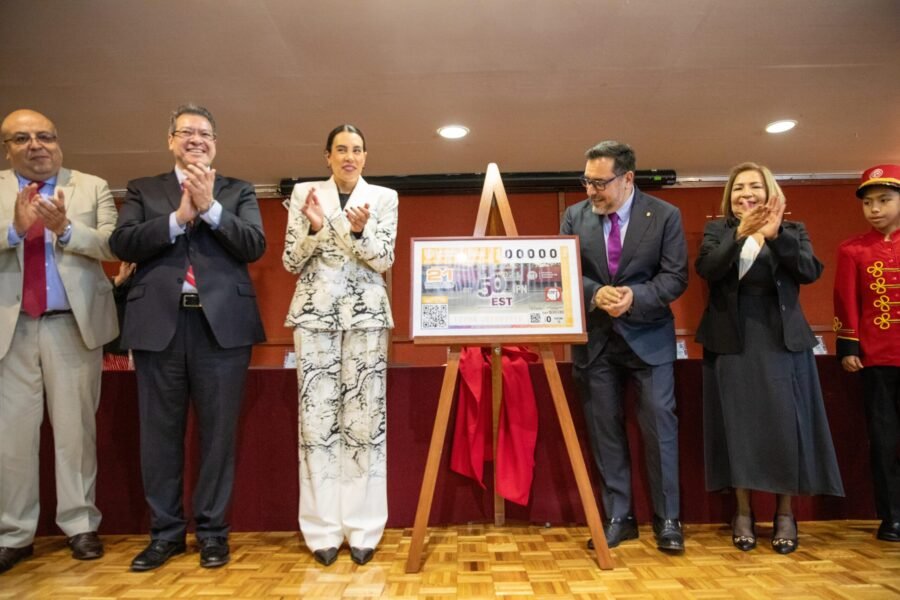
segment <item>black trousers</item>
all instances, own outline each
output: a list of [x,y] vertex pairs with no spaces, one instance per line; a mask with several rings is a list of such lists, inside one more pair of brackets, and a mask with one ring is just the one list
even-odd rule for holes
[[880,519],[891,522],[900,522],[900,367],[888,366],[870,366],[862,370],[863,386],[867,423],[870,441],[870,456],[877,513]]
[[193,403],[200,440],[200,463],[198,477],[192,498],[193,514],[198,539],[228,535],[229,528],[225,518],[231,499],[234,477],[236,432],[252,346],[225,349],[219,346],[201,308],[181,308],[176,332],[168,347],[162,351],[134,351],[139,401],[141,465],[145,496],[151,511],[151,538],[182,542],[186,535],[187,525],[183,507],[185,435],[189,405]]
[[633,513],[631,463],[625,423],[625,384],[630,378],[637,386],[637,416],[644,445],[644,455],[654,512],[659,518],[679,518],[678,422],[675,407],[673,364],[649,365],[637,356],[620,335],[612,333],[605,348],[593,363],[586,368],[574,368],[574,377],[579,387],[594,460],[602,479],[601,497],[606,518],[621,518]]

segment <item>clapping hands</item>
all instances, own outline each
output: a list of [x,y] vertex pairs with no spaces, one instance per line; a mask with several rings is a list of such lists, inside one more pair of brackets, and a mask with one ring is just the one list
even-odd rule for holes
[[[304,203],[300,208],[301,214],[309,221],[311,234],[319,231],[323,225],[326,219],[323,208],[316,194],[316,188],[310,188],[305,199]],[[350,207],[344,211],[350,225],[351,231],[358,234],[362,232],[371,216],[370,205],[367,203],[362,206]]]
[[176,212],[176,220],[181,225],[193,221],[198,215],[208,211],[214,200],[213,194],[216,173],[215,169],[208,169],[191,163],[184,169],[185,178],[182,184],[182,192],[180,204]]
[[62,236],[69,221],[66,215],[65,196],[63,190],[57,187],[55,197],[43,197],[36,192],[40,184],[31,183],[18,192],[16,199],[13,224],[17,234],[22,237],[38,219],[42,219],[45,227],[58,236]]
[[766,203],[755,207],[743,215],[738,226],[737,235],[739,239],[754,235],[758,235],[762,238],[771,240],[777,237],[782,222],[785,209],[785,198],[781,195],[770,196]]
[[300,213],[310,222],[310,229],[312,233],[318,232],[322,228],[324,221],[324,211],[317,197],[315,187],[310,187],[304,203],[300,208]]

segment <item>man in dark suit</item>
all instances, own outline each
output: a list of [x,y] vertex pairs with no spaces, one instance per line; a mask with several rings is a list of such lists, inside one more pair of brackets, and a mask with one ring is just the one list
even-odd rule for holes
[[143,571],[158,567],[172,556],[184,552],[187,523],[182,506],[184,439],[189,401],[193,400],[200,436],[201,456],[199,474],[193,497],[193,511],[202,567],[219,567],[230,560],[225,515],[233,488],[236,430],[252,344],[264,340],[264,333],[247,264],[261,257],[266,247],[257,198],[251,183],[217,175],[211,165],[216,153],[216,129],[212,115],[203,106],[183,105],[172,114],[167,144],[175,159],[175,171],[131,181],[109,244],[121,259],[138,264],[128,293],[121,346],[132,349],[138,382],[142,476],[146,498],[151,510],[151,543],[132,561],[132,570]]
[[685,548],[679,514],[678,447],[673,371],[676,350],[673,314],[669,305],[683,293],[687,284],[687,250],[678,208],[640,191],[634,185],[635,154],[628,145],[605,140],[587,151],[583,181],[589,198],[566,209],[560,234],[579,235],[588,336],[588,344],[573,346],[574,375],[580,389],[594,458],[603,482],[602,499],[606,516],[604,527],[609,547],[616,547],[621,541],[639,537],[632,507],[631,469],[624,417],[624,386],[629,377],[636,384],[638,395],[637,415],[643,438],[654,512],[653,527],[659,550],[680,552]]

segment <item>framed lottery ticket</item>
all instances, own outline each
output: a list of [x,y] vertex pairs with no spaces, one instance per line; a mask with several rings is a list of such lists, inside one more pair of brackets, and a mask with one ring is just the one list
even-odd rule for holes
[[411,332],[416,344],[474,344],[568,342],[583,343],[586,339],[578,239],[574,236],[449,238],[412,238]]

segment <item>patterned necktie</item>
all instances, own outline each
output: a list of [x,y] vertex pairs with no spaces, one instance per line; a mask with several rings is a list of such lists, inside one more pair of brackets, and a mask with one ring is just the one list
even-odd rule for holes
[[186,282],[190,285],[196,288],[196,281],[194,275],[193,269],[191,264],[189,264],[185,277]]
[[[39,217],[27,231],[24,243],[24,262],[23,285],[21,309],[34,318],[38,318],[46,311],[47,303],[46,263],[43,220]],[[33,190],[29,198],[32,202],[43,184],[37,181],[38,187]]]
[[[185,280],[188,284],[196,289],[197,287],[194,273],[193,269],[192,264],[189,263],[185,276]],[[184,188],[184,183],[180,184],[180,188],[183,192]],[[194,224],[189,222],[188,227],[190,227]]]
[[610,276],[614,276],[618,268],[622,250],[621,234],[619,224],[619,216],[615,213],[607,215],[611,225],[607,241],[607,257]]

